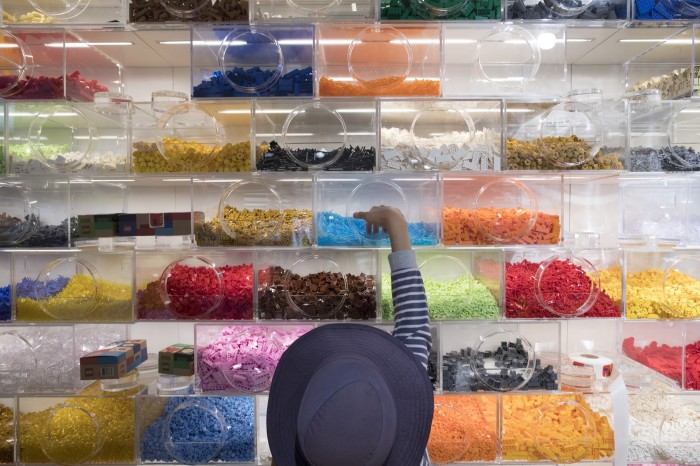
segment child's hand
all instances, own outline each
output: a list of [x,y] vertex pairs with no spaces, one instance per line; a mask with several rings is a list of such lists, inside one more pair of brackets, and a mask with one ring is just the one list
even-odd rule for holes
[[379,233],[381,229],[389,235],[393,251],[404,249],[411,249],[408,234],[407,222],[402,212],[398,209],[394,207],[381,205],[372,207],[369,211],[360,211],[353,214],[354,218],[366,220],[366,234],[375,234]]

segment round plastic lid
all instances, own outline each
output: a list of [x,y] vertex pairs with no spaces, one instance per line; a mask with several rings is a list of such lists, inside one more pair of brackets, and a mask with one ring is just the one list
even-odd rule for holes
[[74,18],[81,14],[88,6],[91,0],[28,0],[29,2],[35,10],[59,21]]
[[[83,165],[83,161],[95,148],[99,135],[97,130],[90,120],[78,108],[68,105],[53,105],[43,109],[31,122],[28,132],[28,138],[29,146],[33,156],[47,166],[55,170],[70,170],[78,168]],[[69,148],[69,153],[56,154],[55,149],[56,145],[64,146]]]
[[335,317],[337,313],[341,311],[349,292],[347,282],[341,266],[333,260],[327,257],[315,255],[300,259],[287,270],[284,279],[284,287],[287,301],[293,311],[305,318],[313,319]]
[[473,0],[448,0],[444,1],[436,0],[412,0],[411,3],[419,10],[424,12],[431,17],[436,18],[448,18],[460,13]]
[[50,412],[44,426],[44,434],[40,439],[41,449],[48,458],[55,463],[64,465],[85,463],[98,454],[104,444],[104,433],[95,415],[82,407],[67,402],[59,405]]
[[187,102],[170,107],[161,117],[158,122],[156,144],[161,155],[169,162],[175,166],[185,168],[200,168],[208,163],[211,159],[212,155],[221,149],[223,138],[223,130],[215,118],[192,102]]
[[499,243],[510,243],[515,242],[528,235],[535,225],[538,211],[537,202],[533,192],[525,185],[517,180],[505,178],[493,180],[482,187],[473,201],[473,207],[477,212],[476,225],[484,235]]
[[16,36],[5,30],[0,30],[0,97],[5,98],[13,96],[23,90],[27,85],[34,72],[34,62],[32,53],[26,43]]
[[212,2],[207,0],[158,0],[165,10],[172,15],[179,18],[194,18],[200,15],[203,10],[212,5]]
[[589,9],[599,1],[597,0],[579,0],[575,1],[567,0],[544,0],[544,3],[547,7],[558,15],[564,17],[572,17],[580,15]]
[[503,329],[485,336],[480,337],[478,344],[474,345],[474,349],[470,363],[471,368],[481,382],[491,389],[498,391],[509,391],[516,390],[526,385],[534,373],[536,360],[533,346],[528,340],[515,332]]
[[298,165],[311,169],[322,169],[333,164],[342,156],[347,143],[347,129],[344,119],[337,111],[319,102],[311,102],[297,107],[289,114],[284,123],[282,131],[282,146],[291,160]]
[[[470,444],[469,433],[467,429],[467,425],[461,424],[457,421],[462,414],[448,401],[443,401],[434,403],[434,410],[430,436],[427,447],[430,456],[431,464],[450,464],[458,461],[466,454],[469,449]],[[448,420],[453,418],[453,422]]]
[[673,163],[682,169],[694,170],[700,167],[700,125],[698,121],[697,115],[700,110],[700,103],[694,102],[684,107],[675,114],[670,122],[668,127],[669,147],[671,154]]
[[396,183],[389,181],[367,181],[356,186],[353,190],[346,204],[346,214],[351,228],[357,236],[371,243],[374,242],[378,243],[388,241],[388,234],[382,231],[375,233],[368,233],[365,229],[365,221],[361,220],[356,220],[352,218],[354,213],[360,211],[369,211],[373,206],[384,205],[393,207],[399,209],[403,214],[406,219],[410,219],[410,212],[408,200],[402,189]]
[[93,98],[94,106],[95,110],[104,115],[112,115],[116,116],[123,115],[130,115],[132,112],[132,107],[125,104],[130,104],[134,101],[132,97],[124,93],[108,92],[97,92]]
[[455,107],[434,105],[417,113],[411,124],[412,151],[414,155],[429,167],[448,170],[453,168],[470,155],[470,145],[474,139],[475,127],[472,119],[467,112]]
[[0,360],[0,376],[5,386],[9,386],[17,389],[24,385],[28,380],[33,372],[37,369],[38,364],[32,344],[23,336],[10,330],[0,333],[0,347],[3,351],[3,356]]
[[[664,306],[669,314],[682,318],[688,318],[687,311],[690,302],[700,302],[700,293],[698,292],[700,281],[700,256],[685,256],[673,260],[665,270],[663,280],[663,292]],[[695,284],[689,283],[688,278],[695,281]]]
[[331,12],[342,3],[342,0],[287,0],[287,4],[296,9],[303,12],[308,13],[314,16],[322,16],[327,13]]
[[[443,286],[432,288],[427,294],[428,306],[430,310],[452,308],[456,305],[463,308],[469,305],[473,298],[473,277],[469,268],[459,259],[453,256],[440,254],[431,257],[421,263],[419,268],[424,279],[440,282]],[[431,318],[435,319],[440,317],[431,314]]]
[[233,87],[240,92],[253,94],[264,91],[275,85],[282,75],[284,68],[284,57],[282,49],[274,35],[265,29],[255,26],[246,26],[233,29],[223,40],[219,49],[219,66],[222,74]]
[[596,88],[581,88],[579,89],[575,89],[569,92],[568,95],[570,101],[583,103],[597,109],[602,105],[603,99],[603,90]]
[[679,404],[665,414],[659,427],[658,448],[664,454],[664,458],[677,463],[692,464],[700,463],[700,429],[700,405],[690,402]]
[[220,198],[218,213],[220,224],[225,233],[232,238],[237,238],[248,243],[265,240],[275,235],[282,225],[284,214],[280,197],[271,187],[261,182],[253,181],[243,181],[231,185]]
[[165,306],[177,316],[185,318],[200,318],[208,314],[219,306],[223,298],[223,283],[221,274],[214,263],[204,257],[198,256],[180,258],[170,263],[162,273],[159,282],[159,294]]
[[508,89],[517,89],[530,81],[537,75],[541,62],[541,51],[536,39],[530,32],[523,28],[513,25],[508,25],[494,28],[491,33],[477,43],[477,58],[474,62],[478,72],[483,79],[495,86]]
[[589,161],[595,157],[601,147],[603,130],[600,115],[593,108],[586,104],[578,102],[564,102],[555,106],[548,111],[541,121],[538,142],[540,152],[557,166],[564,168],[576,167]]
[[[99,277],[97,271],[89,262],[73,257],[68,257],[55,260],[49,263],[38,275],[34,284],[36,298],[42,310],[52,318],[60,320],[83,320],[92,314],[98,306],[100,295],[97,281]],[[57,279],[72,279],[79,276],[84,276],[85,285],[74,289],[74,296],[61,292],[56,295],[55,284]],[[63,294],[59,298],[58,294]]]
[[[268,354],[280,354],[282,350],[280,343],[267,332],[262,335],[258,333],[253,334],[250,330],[246,330],[230,337],[228,343],[222,350],[218,366],[217,366],[231,388],[240,393],[259,393],[269,389],[277,364],[277,358],[268,356]],[[245,347],[240,343],[249,339],[253,340]]]
[[410,42],[402,32],[392,27],[380,25],[372,25],[361,30],[351,42],[347,53],[348,69],[353,79],[369,91],[379,93],[387,92],[404,82],[410,73],[413,61],[413,54]]
[[163,113],[175,105],[184,103],[189,101],[189,95],[183,92],[166,90],[159,90],[151,92],[151,108],[154,112]]
[[[537,299],[540,305],[555,316],[564,317],[575,317],[584,314],[592,308],[600,292],[600,276],[594,265],[585,258],[569,255],[555,255],[541,263],[535,275],[535,290]],[[562,271],[558,269],[564,261],[576,268],[576,275],[572,274],[572,269],[567,267],[569,271],[564,279]]]
[[[214,459],[224,446],[227,438],[229,428],[224,417],[215,406],[205,400],[195,400],[181,403],[167,417],[163,431],[163,439],[165,448],[175,461],[184,464],[201,464],[206,463]],[[197,430],[192,430],[195,425]]]
[[[557,403],[542,411],[536,425],[534,435],[536,447],[540,454],[549,461],[568,464],[577,462],[585,458],[593,443],[596,433],[596,428],[589,410],[575,401],[568,400]],[[578,429],[572,429],[572,424],[578,425]]]
[[32,234],[39,221],[38,210],[32,207],[32,200],[30,191],[22,186],[16,184],[0,182],[0,246],[6,246],[20,243]]

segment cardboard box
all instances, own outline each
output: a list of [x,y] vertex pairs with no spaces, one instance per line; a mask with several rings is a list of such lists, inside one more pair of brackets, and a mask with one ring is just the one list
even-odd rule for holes
[[194,355],[195,351],[193,345],[183,344],[178,343],[169,346],[159,351],[158,368],[158,373],[163,374],[186,376],[190,376],[194,374]]
[[140,339],[136,340],[125,340],[112,343],[101,349],[81,357],[80,360],[80,372],[81,380],[117,379],[124,376],[134,369],[148,358],[147,347],[146,340]]

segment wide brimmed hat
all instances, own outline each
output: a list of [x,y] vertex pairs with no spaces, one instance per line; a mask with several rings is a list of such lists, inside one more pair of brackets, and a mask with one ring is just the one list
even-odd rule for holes
[[267,411],[267,437],[276,466],[325,466],[379,464],[387,466],[418,466],[422,460],[430,432],[433,412],[433,391],[427,372],[412,352],[402,342],[382,330],[363,324],[338,323],[323,325],[301,336],[283,354],[275,371],[270,390]]

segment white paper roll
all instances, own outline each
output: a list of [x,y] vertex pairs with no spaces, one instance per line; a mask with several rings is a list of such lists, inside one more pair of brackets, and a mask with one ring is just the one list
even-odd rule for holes
[[613,361],[609,358],[590,353],[571,353],[569,357],[573,365],[577,366],[593,368],[596,378],[600,379],[609,377],[612,375],[613,365]]

